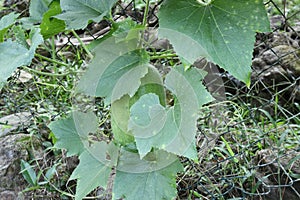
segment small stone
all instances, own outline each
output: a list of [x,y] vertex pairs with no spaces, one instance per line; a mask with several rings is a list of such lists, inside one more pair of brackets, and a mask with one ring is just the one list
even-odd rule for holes
[[0,138],[7,135],[14,130],[23,125],[28,125],[31,119],[31,114],[28,112],[20,112],[22,113],[18,113],[10,115],[0,118]]
[[[28,158],[28,153],[24,144],[24,142],[18,142],[21,140],[29,136],[26,134],[18,134],[16,135],[8,135],[4,137],[0,138],[0,146],[1,144],[0,154],[0,199],[16,199],[17,194],[21,191],[26,188],[27,184],[20,173],[20,159],[27,160]],[[6,192],[10,190],[12,192]]]
[[15,200],[16,198],[16,196],[14,192],[12,191],[4,191],[0,193],[0,199],[3,200]]
[[33,77],[31,74],[23,70],[20,70],[19,74],[18,81],[22,83],[25,83],[32,79]]

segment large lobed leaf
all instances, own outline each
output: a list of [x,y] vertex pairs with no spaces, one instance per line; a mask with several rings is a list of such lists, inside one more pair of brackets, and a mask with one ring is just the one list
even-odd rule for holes
[[105,97],[105,103],[107,104],[112,103],[127,94],[132,97],[138,89],[140,85],[140,79],[146,75],[148,71],[148,64],[149,59],[145,51],[138,49],[137,44],[138,44],[136,38],[124,41],[120,41],[119,37],[110,37],[94,48],[95,56],[88,69],[82,77],[78,85],[77,90],[78,92],[82,92],[89,95],[99,97]]
[[148,154],[145,158],[141,160],[138,154],[127,151],[121,151],[120,156],[118,163],[114,185],[113,192],[115,196],[114,200],[115,199],[123,198],[127,200],[154,199],[172,199],[176,197],[176,174],[181,171],[183,171],[183,168],[176,155],[174,155],[161,150],[157,150]]
[[196,0],[166,0],[159,12],[160,25],[159,30],[159,36],[169,39],[178,54],[191,63],[195,62],[197,58],[204,57],[228,71],[234,76],[248,85],[250,84],[251,63],[253,47],[255,40],[255,32],[264,32],[269,31],[269,21],[262,0],[248,1],[250,0],[214,0],[208,5],[201,4]]
[[80,155],[89,145],[88,134],[96,132],[98,125],[97,116],[91,112],[85,113],[77,112],[73,112],[70,117],[53,122],[48,126],[54,134],[57,139],[55,146],[56,148],[65,149],[67,150],[67,155],[69,156],[76,155]]
[[57,16],[58,19],[65,20],[68,29],[83,29],[87,26],[89,21],[91,20],[97,22],[101,21],[103,18],[109,14],[111,9],[113,6],[117,1],[118,0],[61,0],[60,3],[63,13]]
[[69,180],[77,179],[77,183],[76,190],[75,200],[80,200],[97,187],[102,186],[100,187],[106,188],[107,183],[112,171],[112,167],[116,165],[118,154],[117,147],[112,144],[107,144],[104,142],[98,142],[90,146],[92,147],[87,147],[83,153],[79,157],[80,163],[73,172]]
[[10,40],[10,39],[2,43],[0,43],[0,65],[1,69],[0,76],[0,90],[6,82],[6,81],[18,67],[25,65],[29,65],[33,59],[36,48],[43,42],[43,38],[40,34],[40,30],[38,29],[32,29],[30,33],[30,37],[29,38],[31,42],[31,45],[29,49],[21,44],[17,42]]

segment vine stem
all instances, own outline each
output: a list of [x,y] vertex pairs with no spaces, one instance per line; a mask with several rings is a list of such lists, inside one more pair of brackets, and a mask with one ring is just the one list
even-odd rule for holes
[[175,54],[164,54],[162,55],[158,55],[150,56],[150,60],[159,59],[170,58],[177,57],[177,55]]
[[34,72],[36,74],[48,76],[55,77],[61,76],[65,76],[71,73],[68,73],[70,72],[58,74],[56,73],[50,73],[44,72],[29,68],[30,67],[24,66],[22,68],[28,71]]
[[144,13],[142,25],[145,26],[147,25],[147,19],[149,10],[150,0],[146,0],[146,5]]
[[76,38],[80,44],[86,52],[90,58],[91,60],[93,58],[93,54],[91,53],[87,47],[82,41],[80,37],[78,35],[74,30],[73,28],[71,31],[72,33]]
[[46,61],[54,63],[59,65],[68,67],[70,65],[56,60],[54,59],[49,58],[39,54],[35,54],[35,56]]
[[[143,18],[142,25],[146,28],[147,26],[147,19],[149,10],[150,0],[146,0],[146,4],[144,13]],[[139,46],[142,47],[143,42],[146,29],[144,30],[143,29],[141,36],[141,40]]]

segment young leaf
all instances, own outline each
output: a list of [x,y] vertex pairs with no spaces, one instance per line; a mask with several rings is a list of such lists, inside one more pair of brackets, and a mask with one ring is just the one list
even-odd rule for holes
[[40,25],[41,31],[41,33],[45,39],[57,34],[65,30],[65,25],[64,21],[58,19],[53,17],[54,16],[61,13],[61,9],[60,7],[59,0],[55,0],[49,5],[49,9],[48,11],[44,13],[42,21]]
[[87,46],[90,51],[94,51],[95,48],[101,43],[112,36],[113,36],[115,40],[114,42],[117,43],[123,41],[128,41],[135,40],[141,36],[141,31],[145,30],[146,27],[142,25],[138,24],[134,21],[131,19],[127,18],[123,20],[118,22],[114,22],[110,28],[109,32],[102,37],[100,37],[89,44]]
[[129,41],[115,42],[121,38],[111,37],[101,43],[94,49],[96,54],[86,73],[82,77],[77,88],[77,92],[82,92],[92,96],[105,97],[105,103],[108,104],[113,102],[119,99],[123,96],[127,94],[132,97],[137,90],[140,84],[140,80],[148,71],[148,64],[149,58],[147,54],[144,50],[137,49],[137,39],[135,38]]
[[31,165],[27,162],[23,160],[21,160],[21,172],[25,180],[32,186],[36,186],[37,184],[37,178],[36,174]]
[[1,68],[0,79],[0,90],[6,82],[6,81],[17,68],[23,65],[29,65],[31,62],[34,56],[35,51],[39,44],[43,43],[43,39],[40,34],[40,30],[38,29],[32,29],[30,33],[31,47],[28,49],[21,44],[18,43],[11,40],[10,39],[2,43],[0,43],[0,64]]
[[[163,148],[163,146],[167,146],[177,132],[176,124],[172,121],[172,116],[168,115],[168,114],[164,107],[160,105],[159,98],[156,94],[150,93],[142,96],[139,99],[130,109],[130,119],[128,125],[128,129],[131,130],[135,138],[136,144],[141,158],[151,151],[152,147]],[[169,119],[171,116],[171,120],[167,120],[167,116]]]
[[117,1],[118,0],[92,0],[94,1],[88,0],[61,0],[60,3],[63,13],[59,15],[56,16],[58,19],[65,20],[68,29],[83,29],[87,26],[89,21],[91,20],[96,22],[100,22],[103,18],[109,14],[111,9],[113,6]]
[[51,123],[49,127],[54,134],[57,140],[55,144],[55,148],[66,149],[67,151],[67,156],[80,155],[85,149],[89,145],[88,138],[88,134],[96,132],[98,125],[98,121],[96,116],[92,112],[86,113],[77,112],[73,112],[70,117],[66,119],[62,119]]
[[176,195],[176,174],[181,171],[183,171],[183,168],[177,157],[174,155],[161,150],[160,150],[149,153],[143,160],[140,159],[138,154],[126,151],[121,151],[120,156],[118,163],[115,181],[114,184],[113,192],[115,195],[115,199],[125,198],[124,200],[152,199],[173,199]]
[[[128,124],[130,113],[130,108],[139,98],[145,94],[150,93],[154,93],[158,95],[159,99],[158,101],[164,106],[166,101],[165,92],[163,85],[162,79],[157,69],[153,66],[147,64],[148,72],[143,78],[137,80],[136,83],[140,82],[140,85],[138,89],[135,93],[131,99],[129,95],[123,96],[120,100],[114,101],[111,105],[111,109],[112,129],[115,139],[121,144],[125,145],[129,143],[134,142],[133,134],[128,130]],[[127,84],[128,80],[136,80],[132,78],[128,78],[123,81],[119,81],[120,85],[116,85],[116,88],[123,88]]]
[[195,68],[191,68],[185,71],[183,66],[178,66],[167,75],[165,83],[166,87],[175,95],[177,100],[175,106],[167,109],[161,106],[158,97],[154,94],[147,94],[141,97],[130,109],[130,118],[128,126],[129,130],[131,130],[135,138],[136,144],[142,158],[144,156],[154,147],[179,155],[183,155],[187,157],[195,159],[196,157],[196,151],[194,142],[196,131],[196,122],[198,117],[197,113],[199,108],[204,104],[209,102],[213,99],[201,83],[202,78],[204,77],[205,73]]
[[87,147],[83,153],[79,157],[80,162],[76,169],[73,172],[69,180],[77,179],[76,193],[75,198],[77,200],[81,199],[87,195],[90,192],[97,187],[102,186],[100,187],[106,188],[107,182],[112,170],[112,166],[116,165],[118,155],[118,151],[117,147],[113,144],[109,144],[109,145],[104,142],[99,142],[94,144],[90,147]]
[[255,32],[264,32],[269,31],[269,23],[263,2],[262,0],[251,1],[247,0],[214,0],[208,5],[201,4],[196,0],[167,0],[160,9],[159,16],[160,21],[159,32],[159,36],[169,39],[178,54],[191,63],[193,63],[200,57],[205,57],[209,60],[217,64],[248,85],[250,84],[251,63],[253,47],[255,39]]

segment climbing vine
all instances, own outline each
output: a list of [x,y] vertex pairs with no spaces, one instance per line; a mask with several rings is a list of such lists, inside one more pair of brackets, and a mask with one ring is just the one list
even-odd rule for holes
[[[88,46],[81,44],[91,58],[88,68],[75,88],[73,93],[103,98],[106,105],[110,106],[112,132],[115,138],[109,143],[89,139],[89,134],[97,133],[99,120],[94,112],[90,111],[85,112],[74,110],[68,118],[60,119],[48,124],[56,139],[55,148],[66,149],[68,156],[78,155],[80,162],[71,175],[70,180],[77,179],[76,199],[82,199],[98,186],[105,188],[114,168],[115,171],[113,198],[136,199],[171,199],[176,197],[176,174],[184,170],[177,156],[183,156],[194,160],[198,158],[195,141],[198,113],[200,107],[214,100],[201,82],[208,73],[192,65],[197,59],[204,58],[222,68],[247,85],[250,86],[251,61],[256,32],[269,32],[269,23],[262,0],[251,1],[247,0],[214,0],[210,1],[188,0],[165,0],[159,7],[158,16],[159,20],[158,37],[168,39],[173,48],[174,53],[182,62],[171,67],[166,76],[162,76],[151,62],[151,43],[144,38],[148,30],[147,23],[150,4],[148,0],[143,5],[145,11],[141,25],[129,18],[119,22],[114,21],[111,12],[118,0],[97,0],[93,1],[77,0],[31,0],[30,17],[21,19],[18,14],[12,13],[0,19],[0,64],[2,69],[0,88],[18,67],[30,65],[38,46],[52,36],[65,31],[72,31],[86,28],[89,23],[107,20],[111,25],[110,33]],[[166,93],[172,93],[173,104],[168,103]],[[14,31],[14,37],[7,39],[6,34],[10,30]]]

